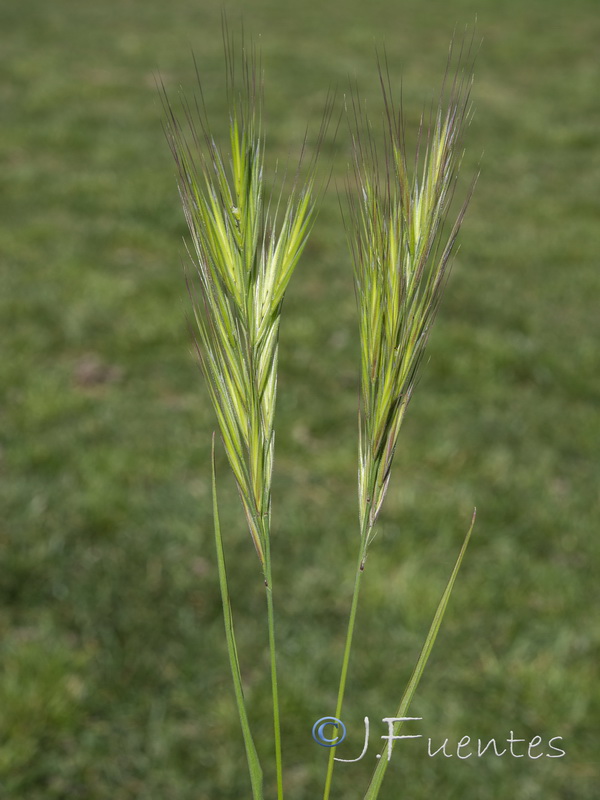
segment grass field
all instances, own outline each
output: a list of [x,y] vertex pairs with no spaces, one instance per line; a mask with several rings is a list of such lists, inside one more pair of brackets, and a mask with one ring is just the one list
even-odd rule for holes
[[[210,116],[219,135],[226,126],[220,2],[25,0],[0,6],[0,271],[0,799],[10,800],[226,800],[251,796],[226,655],[212,535],[209,456],[214,417],[193,356],[186,318],[189,307],[181,270],[185,231],[154,78],[159,71],[170,94],[194,87],[193,50],[199,63]],[[362,798],[375,762],[375,738],[387,732],[380,719],[394,714],[472,513],[479,509],[475,535],[412,713],[425,739],[400,743],[388,772],[381,799],[594,800],[598,790],[600,620],[597,607],[599,578],[600,294],[598,41],[600,18],[595,0],[455,0],[280,3],[258,0],[243,13],[247,32],[260,40],[264,63],[268,160],[294,163],[307,123],[316,132],[328,89],[337,84],[339,109],[351,76],[377,119],[380,100],[374,47],[385,40],[393,83],[403,88],[407,120],[413,126],[439,89],[451,33],[474,23],[482,40],[473,93],[475,116],[467,135],[463,188],[481,164],[481,175],[461,236],[461,246],[401,438],[381,525],[365,577],[344,716],[350,734],[340,757],[354,758],[361,750],[364,716],[370,716],[373,743],[363,761],[336,767],[335,798]],[[352,268],[337,202],[350,154],[345,124],[323,148],[322,170],[334,169],[312,237],[290,287],[282,323],[273,506],[273,552],[287,795],[292,800],[320,798],[328,753],[310,738],[313,721],[333,713],[355,560],[358,345]],[[244,678],[260,751],[268,765],[272,748],[269,676],[261,576],[223,455],[218,460],[224,533]],[[538,753],[551,753],[548,740],[561,735],[564,758],[510,756],[458,759],[455,745],[464,736],[505,742],[511,731],[520,739],[542,738]],[[436,750],[447,737],[452,758],[427,755],[427,736]],[[244,3],[226,4],[234,28]],[[272,797],[274,775],[267,770],[267,796]]]

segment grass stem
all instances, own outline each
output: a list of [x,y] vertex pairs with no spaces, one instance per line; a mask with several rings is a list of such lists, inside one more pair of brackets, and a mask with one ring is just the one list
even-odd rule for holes
[[277,788],[277,800],[283,800],[283,779],[281,733],[276,657],[276,646],[274,616],[273,589],[270,550],[270,535],[265,537],[267,544],[265,577],[266,585],[267,613],[268,617],[268,630],[270,661],[272,694],[273,718]]
[[226,573],[225,560],[219,517],[216,484],[215,451],[215,435],[213,434],[211,455],[212,469],[212,485],[213,517],[219,579],[227,646],[237,707],[244,741],[251,782],[253,800],[263,800],[263,777],[262,770],[250,728],[245,703],[240,667],[238,658],[231,606]]
[[[357,614],[361,582],[364,571],[365,547],[369,537],[368,519],[365,515],[362,525],[363,533],[356,570],[353,593],[348,623],[336,706],[335,717],[339,719],[342,711],[351,651]],[[330,749],[323,799],[328,800],[330,794],[335,758],[336,746]]]

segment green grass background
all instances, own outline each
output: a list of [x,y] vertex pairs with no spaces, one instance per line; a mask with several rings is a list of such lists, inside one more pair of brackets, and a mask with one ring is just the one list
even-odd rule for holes
[[[193,357],[186,321],[189,306],[180,269],[185,231],[155,85],[158,70],[173,98],[180,85],[193,90],[192,49],[198,58],[210,115],[218,136],[226,129],[219,2],[207,0],[20,1],[0,6],[0,327],[0,797],[4,800],[214,800],[250,797],[226,654],[212,538],[209,457],[213,415]],[[473,95],[477,114],[468,132],[463,187],[481,162],[481,176],[461,236],[461,246],[399,447],[379,535],[368,561],[344,716],[350,734],[343,758],[359,754],[364,715],[371,719],[372,745],[363,761],[336,767],[335,798],[361,798],[375,762],[375,738],[386,732],[380,718],[394,714],[475,504],[478,509],[477,529],[431,661],[411,711],[434,746],[463,737],[563,737],[564,759],[427,757],[425,740],[401,743],[389,768],[381,800],[595,798],[598,790],[599,520],[600,362],[598,179],[600,17],[595,0],[408,0],[257,2],[227,4],[232,29],[243,12],[247,32],[260,39],[264,63],[269,160],[294,163],[307,123],[316,131],[329,85],[339,86],[338,108],[351,76],[377,118],[379,104],[374,46],[386,42],[393,84],[403,81],[407,120],[412,127],[439,87],[451,33],[477,19],[481,45]],[[344,123],[336,142],[325,144],[321,164],[334,172],[318,220],[285,302],[281,345],[273,519],[286,789],[290,800],[319,798],[328,754],[311,740],[314,720],[333,713],[357,540],[356,488],[357,332],[351,268],[337,198],[350,153]],[[273,797],[272,746],[263,590],[258,567],[223,456],[219,457],[220,492],[236,623],[251,716],[266,771],[267,796]]]

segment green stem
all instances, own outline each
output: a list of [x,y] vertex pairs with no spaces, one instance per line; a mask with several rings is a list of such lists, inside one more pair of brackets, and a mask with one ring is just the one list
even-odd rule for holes
[[213,433],[212,448],[212,484],[213,516],[219,580],[227,645],[237,707],[241,725],[251,782],[253,800],[263,800],[262,784],[263,780],[262,771],[250,727],[245,704],[241,673],[237,650],[227,579],[224,552],[219,519],[216,483],[215,454],[215,437]]
[[283,773],[282,766],[281,733],[276,662],[276,652],[274,618],[273,593],[269,535],[264,538],[266,542],[265,561],[265,576],[268,618],[268,627],[271,675],[274,732],[277,785],[277,800],[283,800]]
[[[348,669],[355,625],[361,581],[364,569],[365,543],[367,539],[362,536],[355,578],[351,608],[349,618],[337,700],[335,716],[338,720],[342,712]],[[335,760],[336,747],[331,747],[329,756],[323,800],[328,800],[330,792]]]

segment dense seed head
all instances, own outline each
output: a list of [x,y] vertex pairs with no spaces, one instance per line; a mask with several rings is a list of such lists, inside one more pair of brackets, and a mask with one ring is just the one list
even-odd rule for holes
[[414,170],[409,175],[402,110],[395,107],[390,85],[389,70],[379,65],[384,104],[384,158],[380,157],[373,131],[355,95],[352,99],[353,169],[348,185],[350,212],[349,237],[355,265],[355,286],[358,305],[361,349],[361,400],[359,416],[359,507],[366,550],[386,492],[401,423],[413,391],[417,373],[442,293],[453,248],[467,206],[465,201],[448,232],[443,231],[452,199],[461,158],[461,135],[469,115],[469,99],[472,71],[463,67],[461,57],[451,82],[447,73],[439,104],[426,130],[421,121]]
[[227,456],[236,479],[257,553],[264,567],[269,524],[279,325],[284,293],[309,235],[314,215],[314,160],[302,185],[297,179],[284,202],[282,189],[273,213],[264,198],[264,138],[261,125],[262,88],[255,50],[242,47],[241,76],[237,75],[233,43],[224,29],[229,107],[229,154],[227,158],[210,131],[201,91],[193,105],[182,99],[182,123],[165,96],[166,132],[178,170],[179,191],[192,241],[190,257],[196,269],[187,282],[193,302],[197,350],[217,417]]

